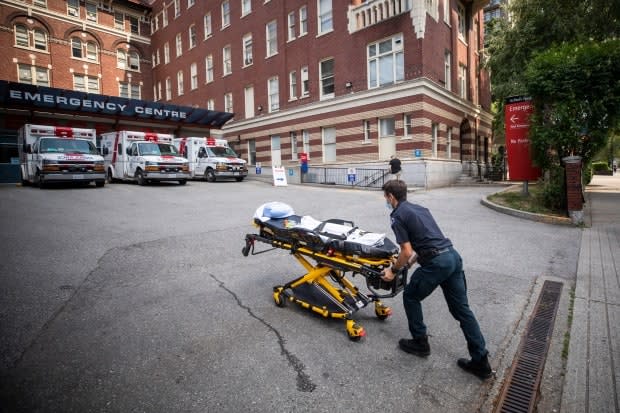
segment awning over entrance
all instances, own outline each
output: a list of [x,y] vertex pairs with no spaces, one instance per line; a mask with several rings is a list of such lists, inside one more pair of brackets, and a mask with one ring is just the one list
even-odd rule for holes
[[161,122],[173,122],[178,126],[197,126],[219,128],[233,117],[232,113],[215,111],[199,108],[187,107],[156,102],[102,95],[5,81],[0,80],[0,108],[31,110],[43,110],[52,112],[78,114],[84,116],[103,116],[126,120],[151,120]]

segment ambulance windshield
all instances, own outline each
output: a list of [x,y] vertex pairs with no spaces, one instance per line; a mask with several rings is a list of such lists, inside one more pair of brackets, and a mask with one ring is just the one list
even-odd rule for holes
[[62,138],[57,138],[42,138],[40,141],[40,153],[54,153],[77,154],[84,154],[97,155],[98,153],[94,144],[90,141],[80,139]]
[[139,152],[140,155],[152,155],[156,156],[169,155],[179,155],[176,149],[173,145],[165,143],[147,142],[149,143],[142,143],[138,144]]
[[220,146],[216,147],[207,147],[208,152],[209,150],[210,156],[219,157],[232,157],[236,158],[239,156],[229,147]]

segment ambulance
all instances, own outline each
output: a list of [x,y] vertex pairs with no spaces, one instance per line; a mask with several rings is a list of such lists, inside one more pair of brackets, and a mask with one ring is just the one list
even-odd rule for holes
[[104,152],[106,178],[109,184],[118,180],[125,181],[134,181],[141,185],[145,185],[150,182],[175,181],[184,186],[189,178],[189,168],[187,159],[181,157],[173,143],[173,135],[169,134],[126,131],[118,131],[101,134],[99,138],[101,147]]
[[239,158],[237,154],[229,147],[228,142],[224,139],[218,139],[210,137],[187,137],[174,139],[175,144],[179,149],[180,153],[189,160],[189,164],[190,176],[195,179],[205,179],[210,182],[214,182],[220,178],[233,178],[240,183],[248,174],[247,164],[245,160]]
[[42,188],[49,182],[76,182],[88,184],[94,181],[97,187],[103,187],[105,183],[105,175],[104,160],[97,150],[96,145],[96,129],[90,129],[53,126],[26,124],[18,130],[18,151],[20,162],[21,181],[23,185],[33,184]]

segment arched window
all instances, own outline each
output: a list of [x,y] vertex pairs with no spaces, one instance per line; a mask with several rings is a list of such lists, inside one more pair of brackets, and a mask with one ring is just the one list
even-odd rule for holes
[[140,70],[139,61],[139,55],[137,52],[133,51],[129,53],[129,69],[132,70],[138,71]]
[[24,25],[18,24],[14,26],[15,38],[15,45],[18,46],[43,51],[47,51],[48,47],[47,45],[48,41],[46,31],[39,29],[29,29]]
[[81,59],[85,59],[94,62],[98,62],[98,48],[97,44],[91,41],[83,42],[77,37],[73,37],[71,40],[72,57]]
[[117,67],[121,69],[126,69],[127,67],[127,55],[125,51],[121,49],[117,49]]
[[93,42],[87,42],[86,45],[86,59],[95,62],[99,61],[98,60],[98,49],[97,45]]
[[71,39],[72,57],[77,58],[83,58],[82,41],[78,38],[73,38]]

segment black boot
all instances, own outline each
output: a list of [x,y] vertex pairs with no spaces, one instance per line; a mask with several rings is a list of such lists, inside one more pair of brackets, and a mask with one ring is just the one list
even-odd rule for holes
[[481,360],[477,361],[469,360],[461,358],[457,362],[458,366],[470,373],[484,380],[489,378],[494,374],[488,361],[488,356],[485,355]]
[[421,357],[425,357],[430,355],[430,346],[428,342],[428,336],[424,335],[425,336],[415,337],[412,339],[403,339],[399,340],[399,347],[404,351],[408,353],[416,355]]

